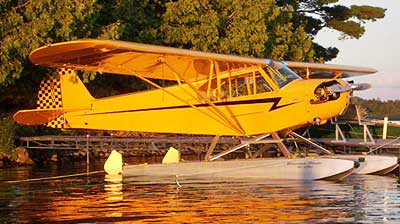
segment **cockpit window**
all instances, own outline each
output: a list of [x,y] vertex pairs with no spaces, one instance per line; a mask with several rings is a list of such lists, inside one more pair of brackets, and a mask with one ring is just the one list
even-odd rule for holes
[[275,81],[277,85],[281,88],[288,84],[289,83],[294,80],[301,79],[301,77],[294,72],[284,64],[279,62],[274,62],[270,61],[272,62],[268,65],[264,67],[264,71]]

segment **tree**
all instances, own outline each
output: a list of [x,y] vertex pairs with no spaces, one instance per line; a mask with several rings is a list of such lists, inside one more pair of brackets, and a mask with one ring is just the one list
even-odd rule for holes
[[394,100],[382,101],[378,99],[369,99],[367,100],[356,97],[352,97],[351,102],[353,104],[359,105],[365,109],[369,117],[374,118],[382,119],[383,117],[388,116],[390,120],[391,119],[400,119],[400,110],[397,108],[400,108],[400,100]]
[[95,22],[96,26],[103,27],[111,31],[112,32],[103,32],[96,35],[106,39],[116,39],[137,42],[157,44],[162,44],[162,41],[159,30],[162,15],[165,10],[165,2],[170,2],[167,0],[100,0],[96,2],[97,9],[99,7],[97,19]]
[[305,26],[294,26],[293,22],[293,8],[289,6],[289,7],[276,8],[276,16],[270,20],[266,22],[269,38],[266,42],[265,57],[271,58],[275,60],[309,61],[315,61],[312,39],[305,31]]
[[12,84],[17,80],[31,72],[31,67],[27,60],[27,56],[32,50],[49,43],[86,37],[90,35],[90,24],[88,21],[93,11],[93,1],[70,1],[66,0],[56,1],[47,0],[33,1],[6,1],[2,4],[0,19],[1,50],[0,57],[1,61],[0,66],[0,83],[4,86]]
[[[292,21],[295,27],[304,27],[304,28],[308,35],[314,36],[324,27],[336,30],[341,33],[341,38],[359,38],[364,34],[365,30],[364,24],[368,21],[374,21],[378,19],[384,18],[386,9],[364,5],[362,6],[353,5],[349,7],[339,4],[340,0],[275,0],[280,7],[292,7],[294,10],[293,20]],[[317,58],[320,57],[327,61],[335,58],[338,52],[338,48],[326,48],[314,43],[314,48]]]
[[[32,66],[27,57],[31,51],[43,45],[64,41],[86,38],[119,39],[138,42],[161,43],[159,36],[159,28],[165,0],[136,0],[132,1],[122,0],[76,0],[72,1],[68,0],[53,1],[49,0],[38,0],[34,1],[24,0],[11,1],[5,0],[0,0],[0,34],[1,40],[0,67],[0,102],[3,108],[12,111],[16,108],[34,106],[34,98],[40,81],[45,73],[40,67]],[[86,73],[84,79],[88,80],[95,78],[93,74]]]
[[273,5],[273,0],[257,0],[245,1],[235,0],[231,1],[225,0],[214,1],[208,0],[179,0],[179,1],[167,3],[162,25],[161,30],[166,43],[174,46],[204,51],[208,51],[220,53],[227,53],[243,55],[260,56],[264,53],[264,43],[268,36],[265,24],[265,17]]
[[[31,51],[46,44],[67,40],[71,40],[90,36],[91,25],[90,20],[94,12],[94,0],[78,1],[61,0],[59,1],[43,0],[37,1],[22,1],[24,0],[13,1],[1,0],[0,17],[0,36],[1,40],[0,53],[0,78],[1,94],[0,101],[2,105],[6,105],[9,110],[22,104],[32,103],[34,98],[32,96],[36,90],[38,85],[44,74],[43,70],[32,66],[27,57]],[[20,94],[13,95],[16,91]]]
[[383,18],[385,10],[368,6],[355,6],[347,7],[327,4],[339,2],[336,0],[251,0],[247,1],[235,0],[174,0],[61,0],[57,1],[45,0],[0,0],[0,35],[1,39],[0,54],[0,102],[3,108],[19,108],[34,104],[34,96],[40,81],[45,73],[36,66],[32,66],[27,57],[32,50],[44,45],[62,41],[86,38],[116,39],[173,46],[205,51],[270,58],[278,60],[316,61],[330,60],[335,57],[338,51],[336,48],[325,48],[313,42],[313,37],[323,26],[343,31],[344,34],[357,38],[363,33],[362,22]]
[[253,0],[249,1],[229,0],[208,1],[204,0],[191,1],[187,0],[181,0],[174,2],[166,3],[166,11],[163,17],[163,22],[161,28],[166,43],[170,45],[197,50],[221,53],[243,55],[270,58],[278,60],[305,60],[312,61],[314,53],[312,46],[312,39],[308,36],[303,27],[295,27],[291,21],[293,17],[291,8],[278,8],[273,0]]

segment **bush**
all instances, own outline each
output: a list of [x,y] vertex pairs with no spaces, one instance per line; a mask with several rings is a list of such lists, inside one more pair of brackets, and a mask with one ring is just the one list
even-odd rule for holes
[[12,152],[15,147],[14,143],[15,133],[15,124],[11,116],[2,114],[0,118],[0,152],[2,152],[10,156]]

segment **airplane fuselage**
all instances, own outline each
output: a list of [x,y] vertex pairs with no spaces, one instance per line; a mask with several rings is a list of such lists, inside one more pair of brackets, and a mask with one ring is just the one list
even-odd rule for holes
[[[315,89],[323,83],[333,81],[322,79],[305,80],[301,79],[294,80],[282,88],[277,88],[270,83],[272,87],[271,91],[258,93],[255,89],[254,93],[221,97],[221,93],[214,96],[211,89],[204,92],[200,91],[202,86],[207,86],[207,80],[194,83],[193,86],[184,83],[170,87],[98,99],[82,97],[78,89],[68,89],[74,88],[75,84],[67,83],[75,79],[75,73],[61,75],[61,83],[62,92],[68,92],[70,95],[63,95],[64,116],[66,124],[63,128],[81,129],[116,130],[146,132],[194,134],[248,136],[263,133],[269,133],[316,123],[316,119],[321,123],[341,113],[348,106],[349,92],[344,92],[336,99],[323,102],[315,103]],[[79,106],[80,110],[73,110]],[[222,92],[217,90],[213,92]]]

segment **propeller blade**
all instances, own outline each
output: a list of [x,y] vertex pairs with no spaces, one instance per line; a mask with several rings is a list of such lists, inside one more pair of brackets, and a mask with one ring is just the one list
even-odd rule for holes
[[367,83],[361,83],[357,84],[352,84],[351,87],[353,90],[358,91],[366,90],[372,87],[371,86],[371,85]]
[[351,91],[352,88],[351,87],[347,85],[348,86],[343,86],[338,84],[334,84],[334,85],[328,87],[327,89],[332,92],[337,93],[346,92]]

